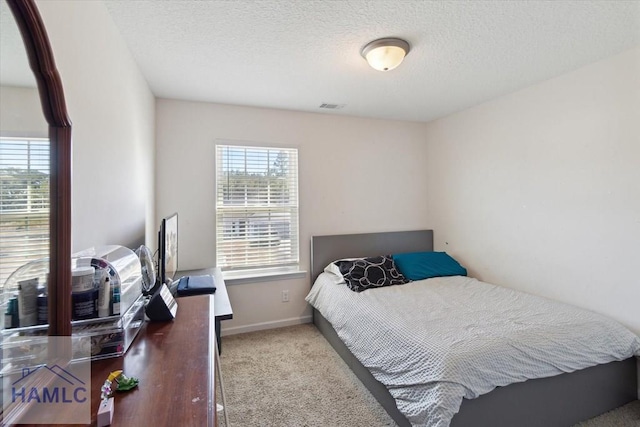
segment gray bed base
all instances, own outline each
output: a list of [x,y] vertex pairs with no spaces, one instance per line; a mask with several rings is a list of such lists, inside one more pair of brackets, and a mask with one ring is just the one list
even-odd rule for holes
[[[637,399],[637,367],[635,357],[623,361],[610,363],[552,377],[527,381],[497,388],[490,392],[475,399],[464,399],[459,412],[452,418],[451,427],[507,427],[568,426],[593,417]],[[362,257],[404,252],[433,250],[433,230],[413,231],[324,236],[313,236],[311,244],[312,284],[327,264],[337,259],[349,257]],[[342,341],[328,321],[314,309],[313,320],[315,325],[350,368],[399,426],[403,427],[411,425],[404,415],[398,410],[394,399],[384,385],[375,379],[366,367],[359,362]]]

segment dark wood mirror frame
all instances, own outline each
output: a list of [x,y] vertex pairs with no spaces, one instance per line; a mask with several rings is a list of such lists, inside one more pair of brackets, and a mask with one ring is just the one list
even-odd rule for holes
[[68,116],[61,79],[56,67],[50,43],[42,20],[34,0],[6,0],[20,30],[31,68],[36,79],[44,116],[49,126],[50,156],[50,256],[48,295],[49,335],[66,336],[71,335],[71,179],[72,159],[71,122]]

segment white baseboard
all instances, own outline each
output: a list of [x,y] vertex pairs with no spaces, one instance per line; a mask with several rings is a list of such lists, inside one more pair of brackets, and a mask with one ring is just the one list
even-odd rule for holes
[[279,328],[312,322],[312,315],[308,315],[295,318],[291,318],[274,321],[257,323],[248,325],[225,328],[221,328],[221,336],[225,336],[256,331],[262,330]]

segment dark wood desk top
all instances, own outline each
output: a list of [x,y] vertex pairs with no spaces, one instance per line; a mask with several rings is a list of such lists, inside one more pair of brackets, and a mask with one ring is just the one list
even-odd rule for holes
[[171,322],[147,322],[124,357],[100,360],[92,363],[92,425],[96,424],[96,414],[100,397],[100,388],[111,371],[122,369],[126,375],[136,377],[140,380],[139,386],[130,392],[115,393],[115,412],[112,426],[215,426],[215,376],[214,353],[215,349],[214,306],[214,296],[205,295],[180,299],[176,318]]
[[100,401],[100,390],[110,372],[122,369],[127,376],[139,378],[140,382],[136,388],[127,392],[114,392],[115,408],[112,427],[145,426],[190,426],[199,427],[216,425],[215,377],[215,344],[214,295],[203,295],[180,299],[175,320],[167,322],[146,322],[125,355],[121,357],[100,360],[91,362],[91,426],[97,426],[97,411]]

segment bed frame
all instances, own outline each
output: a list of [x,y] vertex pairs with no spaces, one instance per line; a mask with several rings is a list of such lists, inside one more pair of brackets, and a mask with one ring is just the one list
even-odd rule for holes
[[[459,412],[452,418],[451,427],[508,427],[516,425],[520,427],[549,426],[568,426],[593,417],[637,399],[637,361],[633,357],[623,361],[610,363],[552,377],[532,380],[497,388],[475,399],[464,399]],[[323,236],[313,236],[311,242],[311,284],[329,263],[337,259],[351,257],[365,257],[404,252],[423,251],[433,251],[433,230],[428,230]],[[398,410],[394,399],[384,385],[375,379],[366,367],[360,363],[341,340],[331,325],[319,312],[313,309],[313,322],[354,373],[385,409],[398,425],[402,427],[411,425],[404,415]]]

